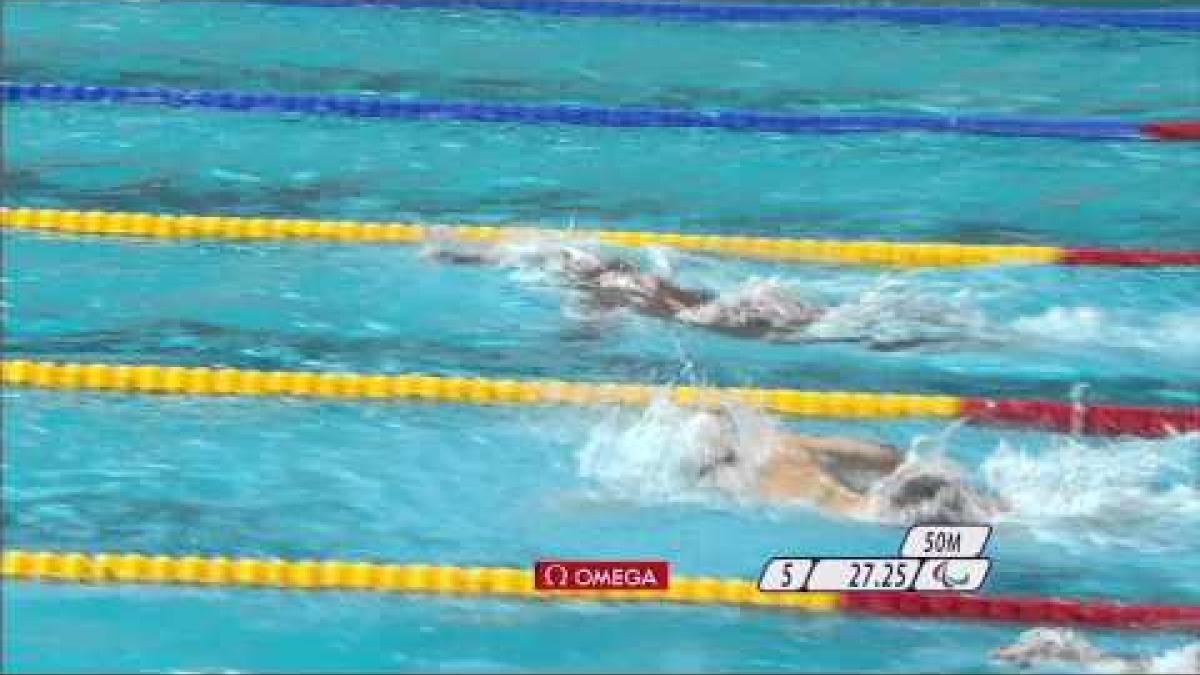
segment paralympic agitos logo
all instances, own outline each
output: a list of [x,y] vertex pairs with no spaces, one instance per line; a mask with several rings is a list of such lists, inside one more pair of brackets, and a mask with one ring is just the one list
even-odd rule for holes
[[948,589],[967,587],[971,585],[972,577],[970,568],[964,568],[955,576],[953,562],[947,559],[936,564],[932,570],[931,575],[934,580]]

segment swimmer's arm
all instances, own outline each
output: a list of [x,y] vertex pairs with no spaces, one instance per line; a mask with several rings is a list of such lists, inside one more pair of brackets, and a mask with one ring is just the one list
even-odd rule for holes
[[902,459],[898,451],[886,445],[856,439],[839,437],[821,437],[792,433],[784,436],[783,445],[788,452],[800,452],[820,454],[836,460],[841,463],[853,465],[863,468],[890,472],[900,465]]
[[497,256],[482,252],[466,252],[443,249],[433,249],[426,251],[426,256],[436,261],[453,264],[474,265],[480,265],[493,264],[497,262]]
[[771,501],[785,502],[796,501],[808,502],[825,510],[852,517],[859,517],[869,512],[870,502],[868,498],[844,485],[811,460],[807,455],[795,457],[775,456],[764,469],[759,488],[762,496]]
[[711,294],[704,291],[693,289],[688,289],[677,286],[672,286],[671,294],[675,302],[685,308],[690,308],[702,305],[709,302],[714,298]]
[[827,510],[853,517],[867,514],[869,507],[869,499],[864,495],[851,490],[829,476],[822,476],[820,483],[820,491],[816,497],[818,504]]
[[670,305],[672,310],[676,312],[704,304],[712,300],[711,294],[701,290],[685,288],[661,277],[654,277],[657,294]]

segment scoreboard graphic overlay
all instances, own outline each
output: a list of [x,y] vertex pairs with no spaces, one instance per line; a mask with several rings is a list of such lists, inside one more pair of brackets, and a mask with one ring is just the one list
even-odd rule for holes
[[766,592],[845,591],[947,591],[966,592],[975,591],[982,587],[991,569],[991,560],[982,556],[991,534],[991,527],[986,525],[918,525],[910,528],[897,557],[774,557],[767,562],[759,579],[759,590]]

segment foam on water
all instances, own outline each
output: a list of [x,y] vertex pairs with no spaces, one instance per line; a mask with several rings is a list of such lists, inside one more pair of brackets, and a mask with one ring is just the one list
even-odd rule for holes
[[1172,355],[1181,361],[1194,363],[1200,361],[1200,311],[1177,311],[1158,316],[1145,323],[1133,324],[1105,309],[1088,306],[1052,307],[1041,314],[1019,318],[1012,322],[1011,328],[1018,337],[1075,349],[1085,345],[1151,354],[1157,357]]
[[800,342],[857,341],[879,349],[938,344],[1024,351],[1062,350],[1072,354],[1082,347],[1171,358],[1181,363],[1200,363],[1200,311],[1185,309],[1156,314],[1147,322],[1145,312],[1130,314],[1092,306],[1052,306],[1040,312],[1021,316],[1007,316],[990,305],[1009,306],[1014,293],[1026,294],[1028,287],[1024,283],[1004,282],[977,285],[914,273],[871,273],[851,269],[761,277],[749,275],[737,265],[719,265],[697,256],[669,251],[670,269],[689,275],[696,283],[721,290],[716,304],[743,307],[771,316],[773,309],[789,303],[825,306],[827,310],[816,322],[788,332],[783,321],[774,339]]
[[803,339],[806,329],[816,317],[819,306],[776,278],[756,278],[748,280],[734,288],[723,292],[712,301],[701,306],[680,311],[678,317],[681,321],[698,325],[717,325],[733,327],[747,327],[761,324],[767,326],[766,338],[784,341]]
[[908,279],[884,277],[874,286],[852,299],[833,306],[823,317],[806,330],[807,337],[819,339],[859,339],[878,347],[902,346],[906,344],[930,342],[957,342],[982,338],[988,334],[988,321],[969,292],[961,290],[951,293],[940,293],[918,287]]
[[777,432],[767,417],[749,408],[732,403],[725,406],[732,419],[733,441],[745,468],[739,477],[743,484],[722,494],[700,484],[693,478],[695,467],[708,456],[720,430],[711,423],[712,416],[704,411],[678,406],[661,397],[640,412],[614,410],[593,429],[579,456],[579,474],[617,497],[651,502],[702,501],[717,503],[730,497],[748,496],[759,467],[774,447]]
[[1137,673],[1162,675],[1173,674],[1193,674],[1200,671],[1200,642],[1192,642],[1157,656],[1148,657],[1135,654],[1111,653],[1094,646],[1086,636],[1076,630],[1054,627],[1037,627],[1022,632],[1013,645],[994,651],[992,657],[1024,667],[1037,667],[1042,670],[1047,666],[1076,667],[1090,673],[1130,674]]
[[1192,642],[1177,649],[1169,651],[1150,660],[1147,672],[1152,674],[1171,675],[1193,675],[1200,672],[1200,642]]
[[1085,543],[1171,550],[1194,545],[1185,533],[1188,527],[1193,530],[1200,511],[1200,492],[1197,487],[1197,460],[1200,456],[1200,434],[1190,434],[1169,439],[1110,442],[1063,437],[1039,452],[1003,443],[983,461],[980,470],[988,487],[1007,501],[1012,511],[1005,518],[1028,527],[1037,538],[1062,544]]

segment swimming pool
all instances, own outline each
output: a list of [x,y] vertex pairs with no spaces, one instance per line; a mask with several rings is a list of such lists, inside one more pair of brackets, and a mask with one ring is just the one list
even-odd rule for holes
[[[749,342],[634,316],[594,328],[564,309],[563,292],[526,273],[440,266],[404,246],[153,241],[4,232],[6,358],[277,369],[665,382],[1065,399],[1082,383],[1087,401],[1200,406],[1200,279],[1194,269],[1016,266],[895,272],[866,267],[798,266],[659,252],[640,253],[690,283],[727,291],[753,277],[776,277],[841,310],[862,342],[812,345]],[[800,136],[701,129],[641,129],[346,118],[173,108],[24,102],[4,107],[6,206],[457,223],[517,223],[798,237],[1200,249],[1200,155],[1189,145],[907,133]],[[234,397],[142,396],[13,388],[4,392],[6,548],[360,559],[526,567],[535,557],[666,557],[681,573],[753,577],[770,555],[890,555],[902,534],[895,528],[716,497],[679,484],[668,462],[685,412],[673,409],[539,408]],[[296,7],[278,3],[8,2],[5,7],[6,80],[122,86],[383,94],[430,99],[822,112],[993,113],[1162,119],[1198,116],[1197,33],[1114,29],[672,22],[472,10]],[[760,613],[719,608],[608,605],[149,587],[4,584],[5,669],[14,670],[815,670],[1007,672],[985,652],[1013,641],[1016,626]],[[775,422],[805,431],[864,435],[902,446],[938,446],[1018,507],[995,536],[990,592],[1200,605],[1199,437],[1117,440],[948,424],[937,420],[867,421],[806,419]],[[1155,654],[1184,643],[1183,636],[1110,633],[1097,640],[1119,650]],[[914,350],[878,348],[893,337],[944,335],[953,338]]]

